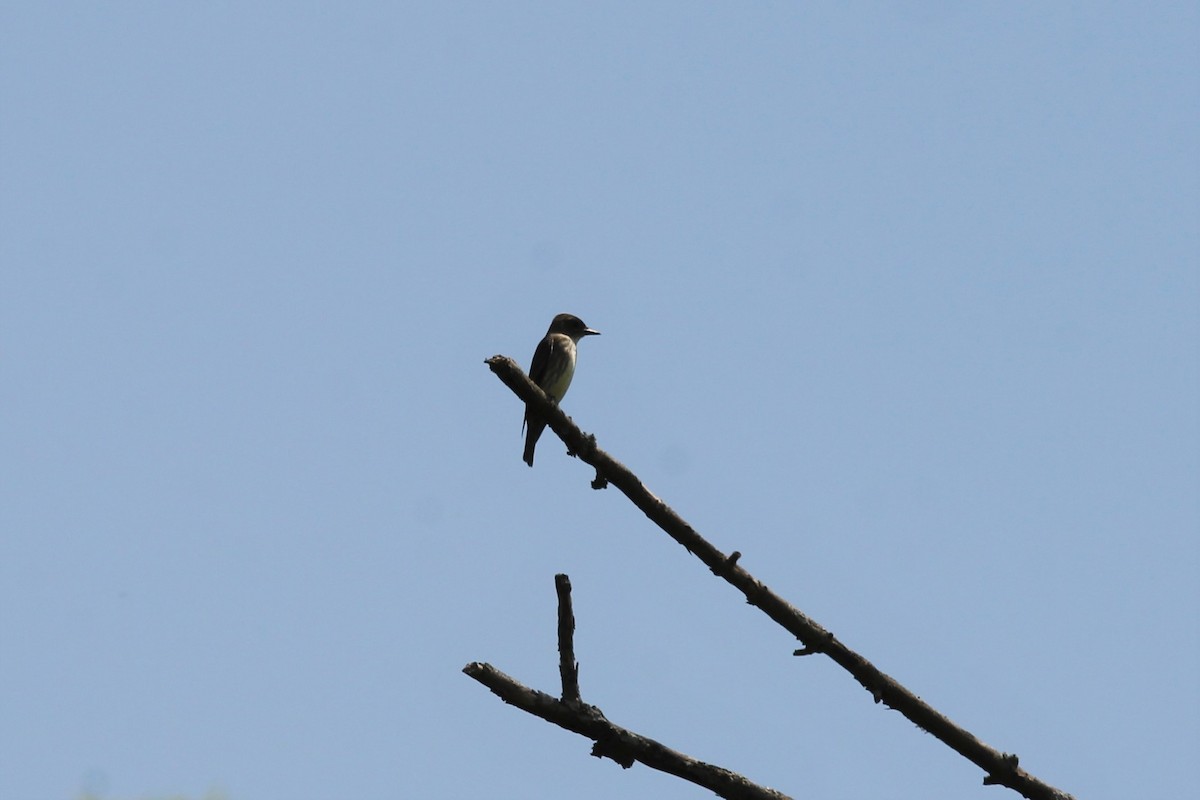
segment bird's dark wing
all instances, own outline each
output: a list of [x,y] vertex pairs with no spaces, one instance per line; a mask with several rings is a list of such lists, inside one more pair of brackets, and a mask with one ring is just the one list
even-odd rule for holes
[[[529,378],[540,387],[545,378],[550,358],[552,345],[549,336],[542,339],[536,347],[529,371]],[[522,427],[523,432],[530,421],[530,412],[526,409]],[[527,448],[532,449],[532,445],[536,443],[537,435],[527,444]],[[527,461],[533,460],[531,454]]]
[[551,338],[547,336],[540,341],[535,351],[531,364],[529,375],[530,379],[539,386],[543,386],[550,359],[552,344]]

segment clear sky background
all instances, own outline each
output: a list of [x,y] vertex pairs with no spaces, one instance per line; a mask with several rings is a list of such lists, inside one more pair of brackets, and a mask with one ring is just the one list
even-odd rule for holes
[[570,310],[604,335],[585,341],[566,411],[718,547],[934,706],[1045,780],[1083,798],[1189,796],[1200,746],[1200,157],[1200,14],[1195,3],[4,3],[0,30],[0,799],[224,797],[236,800],[414,797],[703,798],[709,793],[650,770],[590,758],[589,742],[506,706],[459,670],[480,659],[539,689],[557,692],[554,573],[573,579],[583,695],[614,721],[799,798],[1016,798],[981,784],[982,772],[872,699],[827,659],[793,659],[794,642],[643,518],[616,490],[591,491],[590,472],[547,433],[532,471],[521,462],[521,405],[482,363],[496,352],[527,362],[553,314]]

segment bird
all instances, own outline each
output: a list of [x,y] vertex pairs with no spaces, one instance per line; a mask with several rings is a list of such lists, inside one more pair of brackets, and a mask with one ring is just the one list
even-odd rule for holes
[[[532,359],[529,376],[555,403],[560,402],[570,386],[576,366],[577,344],[584,336],[599,335],[599,331],[591,329],[578,317],[563,312],[554,317],[545,335],[538,344]],[[522,427],[526,434],[523,460],[532,468],[536,444],[546,425],[545,421],[527,406]]]

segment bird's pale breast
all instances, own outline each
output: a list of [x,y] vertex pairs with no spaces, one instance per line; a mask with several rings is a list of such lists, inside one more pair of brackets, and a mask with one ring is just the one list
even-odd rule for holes
[[545,392],[557,401],[563,398],[572,380],[576,364],[576,346],[573,340],[568,336],[558,334],[553,337],[553,347],[549,361],[545,383],[542,387]]

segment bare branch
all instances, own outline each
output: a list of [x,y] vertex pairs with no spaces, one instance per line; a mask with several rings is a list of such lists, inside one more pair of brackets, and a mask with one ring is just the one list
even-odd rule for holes
[[525,686],[487,663],[473,662],[464,667],[463,672],[484,685],[507,703],[570,731],[586,736],[594,741],[592,756],[610,758],[626,769],[636,762],[676,776],[708,789],[728,800],[790,800],[787,796],[774,790],[756,785],[736,773],[699,761],[665,746],[656,741],[609,722],[598,708],[584,704],[569,704],[544,693]]
[[575,623],[572,607],[570,579],[566,574],[559,574],[554,577],[558,599],[558,644],[560,656],[560,671],[562,686],[562,700],[568,704],[581,702],[578,674],[578,664],[575,658],[573,638]]
[[476,662],[465,665],[463,672],[481,683],[506,702],[568,730],[594,740],[592,755],[613,760],[625,769],[637,762],[687,780],[730,800],[791,800],[779,792],[753,783],[737,773],[693,759],[656,741],[609,722],[599,708],[582,702],[579,695],[572,642],[574,623],[571,607],[569,577],[560,573],[555,579],[559,602],[558,631],[559,635],[560,669],[563,673],[563,696],[561,700],[525,686],[488,664]]
[[484,362],[515,394],[547,419],[549,427],[567,444],[569,451],[596,469],[593,488],[602,488],[612,483],[654,523],[703,562],[714,573],[742,592],[748,601],[797,638],[804,646],[795,655],[824,654],[851,674],[871,695],[875,701],[894,709],[984,770],[984,784],[1010,787],[1031,800],[1073,800],[1072,796],[1047,784],[1019,768],[1017,756],[994,749],[952,721],[840,641],[835,636],[765,586],[737,563],[740,553],[727,556],[695,532],[692,527],[644,485],[636,475],[597,446],[595,437],[580,430],[525,374],[511,358],[497,355]]

